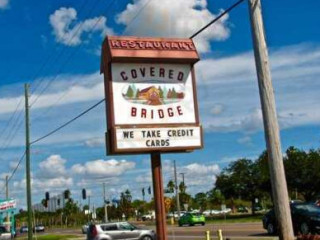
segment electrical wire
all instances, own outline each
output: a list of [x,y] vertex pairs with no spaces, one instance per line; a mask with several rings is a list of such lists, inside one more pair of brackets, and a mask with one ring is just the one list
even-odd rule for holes
[[[44,62],[33,78],[34,79],[35,79],[39,76],[41,72],[44,68],[49,62],[54,55],[54,53],[57,51],[52,51],[52,53],[48,55],[47,59]],[[31,93],[31,95],[36,92],[44,80],[45,79],[44,77],[40,79],[38,84],[37,84],[35,88]],[[81,6],[79,12],[80,13],[84,9],[86,5],[89,1],[87,0],[85,0]],[[65,49],[66,48],[63,48],[60,53],[57,57],[54,62],[56,62],[59,57],[64,53]],[[68,31],[65,31],[62,36],[62,39],[66,36],[67,32]],[[71,38],[68,43],[69,43],[73,40]],[[75,31],[78,32],[78,29]],[[73,36],[76,34],[77,34],[76,32]],[[80,26],[79,27],[80,29]]]
[[73,122],[87,113],[98,106],[99,105],[105,101],[105,98],[101,100],[100,101],[84,111],[75,117],[63,124],[59,127],[53,130],[41,137],[31,142],[30,145],[32,145],[48,137],[57,132],[63,128],[67,126]]
[[[81,117],[95,108],[105,101],[105,98],[95,104],[78,115],[65,123],[59,127],[51,131],[45,135],[31,142],[30,145],[32,145],[50,136],[67,126]],[[227,9],[216,18],[202,28],[190,37],[191,39],[195,37],[211,25],[213,24],[237,6],[245,0],[240,0]],[[11,175],[9,179],[11,180],[21,163],[25,156],[25,151],[24,153],[20,159],[18,164]],[[148,3],[144,6],[145,7]],[[150,2],[152,0],[148,1]]]
[[189,38],[191,39],[197,36],[198,35],[210,26],[216,22],[223,17],[223,16],[231,11],[241,3],[245,0],[239,0],[224,11],[217,17],[210,22],[195,33]]
[[10,181],[14,176],[16,172],[21,164],[26,154],[26,150],[20,158],[17,165],[16,166],[8,179],[8,182],[10,182]]
[[124,35],[126,32],[127,34],[127,32],[130,27],[130,26],[141,13],[151,2],[153,0],[148,0],[140,9],[135,16],[131,19],[129,23],[124,30],[122,35]]
[[[72,122],[76,120],[90,111],[105,101],[105,98],[101,100],[100,101],[77,116],[59,127],[45,135],[44,136],[37,139],[32,142],[31,141],[31,145],[36,143],[46,138],[55,133],[61,129],[72,123]],[[237,2],[220,14],[217,18],[214,19],[198,31],[189,38],[191,38],[195,37],[211,25],[213,24],[237,6],[242,2],[245,0],[241,0]],[[141,8],[143,9],[151,0],[150,0]],[[140,13],[142,12],[140,11],[139,11]]]
[[[51,104],[45,112],[39,116],[37,116],[32,120],[35,121],[41,117],[41,115],[45,115],[53,109],[64,97],[68,95],[68,92],[66,92],[58,98],[53,104]],[[104,13],[107,16],[109,12],[112,8],[111,7],[115,2],[115,0],[114,0],[110,2],[110,3],[107,7],[105,12],[98,18],[96,22],[93,26],[89,32],[95,31],[94,30],[98,24],[101,20]],[[71,85],[70,88],[74,87],[77,83],[77,80],[74,80]],[[80,48],[76,49],[72,55],[73,56],[79,49]],[[54,81],[58,78],[56,77],[52,80]],[[34,104],[33,102],[32,106]]]
[[21,98],[16,107],[13,113],[9,119],[7,123],[3,129],[0,134],[0,139],[2,139],[3,135],[8,127],[9,127],[10,124],[13,120],[16,114],[17,113],[20,106],[22,104],[23,98]]
[[[33,106],[38,100],[47,90],[58,77],[58,73],[62,72],[64,68],[65,68],[67,64],[72,58],[72,57],[82,48],[78,47],[68,56],[64,62],[60,67],[57,72],[54,78],[50,81],[48,81],[47,85],[41,90],[40,94],[37,95],[30,105],[30,108],[34,107]],[[104,16],[102,14],[96,21],[95,23],[89,31],[90,32],[92,32],[100,22]],[[83,25],[85,21],[83,21],[75,32],[71,38],[68,43],[72,43],[71,42],[80,30]],[[110,10],[111,5],[117,0],[112,0],[108,5],[106,9],[109,10]],[[95,4],[91,11],[92,12],[97,4]],[[97,0],[96,3],[99,3],[97,2],[102,0]]]

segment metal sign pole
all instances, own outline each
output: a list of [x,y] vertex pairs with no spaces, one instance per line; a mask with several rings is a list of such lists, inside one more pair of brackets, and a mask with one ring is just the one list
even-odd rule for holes
[[161,156],[159,152],[154,152],[156,153],[151,153],[151,164],[153,181],[154,195],[155,202],[156,224],[157,240],[167,240],[166,229],[167,231],[165,210],[163,184],[162,174],[161,161]]

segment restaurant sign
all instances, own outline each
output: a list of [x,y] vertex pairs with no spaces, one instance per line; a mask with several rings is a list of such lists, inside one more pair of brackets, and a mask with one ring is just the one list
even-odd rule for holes
[[107,37],[103,45],[102,64],[102,71],[105,77],[105,85],[107,109],[108,128],[107,137],[109,154],[124,153],[146,153],[154,151],[183,151],[196,149],[202,147],[202,130],[199,123],[198,108],[196,99],[195,78],[193,64],[199,59],[192,40],[186,39],[161,39],[139,38]]

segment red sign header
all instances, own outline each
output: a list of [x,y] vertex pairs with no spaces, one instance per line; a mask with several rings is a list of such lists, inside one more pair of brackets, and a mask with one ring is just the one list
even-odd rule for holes
[[111,39],[110,38],[109,43],[112,49],[125,49],[146,50],[169,50],[177,51],[175,50],[184,51],[195,51],[196,49],[192,41],[188,42],[184,41],[165,41],[148,40],[150,41],[142,40],[127,40]]
[[107,36],[103,44],[102,65],[112,62],[135,62],[178,63],[189,63],[194,64],[200,59],[194,43],[192,39],[184,38],[153,38],[129,37]]

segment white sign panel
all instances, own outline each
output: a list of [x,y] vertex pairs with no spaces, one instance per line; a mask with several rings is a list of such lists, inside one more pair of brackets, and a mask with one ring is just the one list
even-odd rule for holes
[[167,148],[184,147],[194,147],[198,148],[201,147],[201,127],[173,127],[171,128],[167,127],[165,128],[136,128],[116,129],[116,133],[117,149],[141,149],[153,148],[151,149],[159,148],[163,149]]
[[16,200],[14,199],[12,200],[11,200],[0,202],[0,212],[1,212],[5,211],[9,209],[13,209],[16,208]]
[[196,123],[196,119],[194,97],[191,68],[191,64],[167,64],[125,63],[112,63],[112,86],[113,96],[115,125],[159,124],[170,124],[177,123],[181,124],[190,123]]

